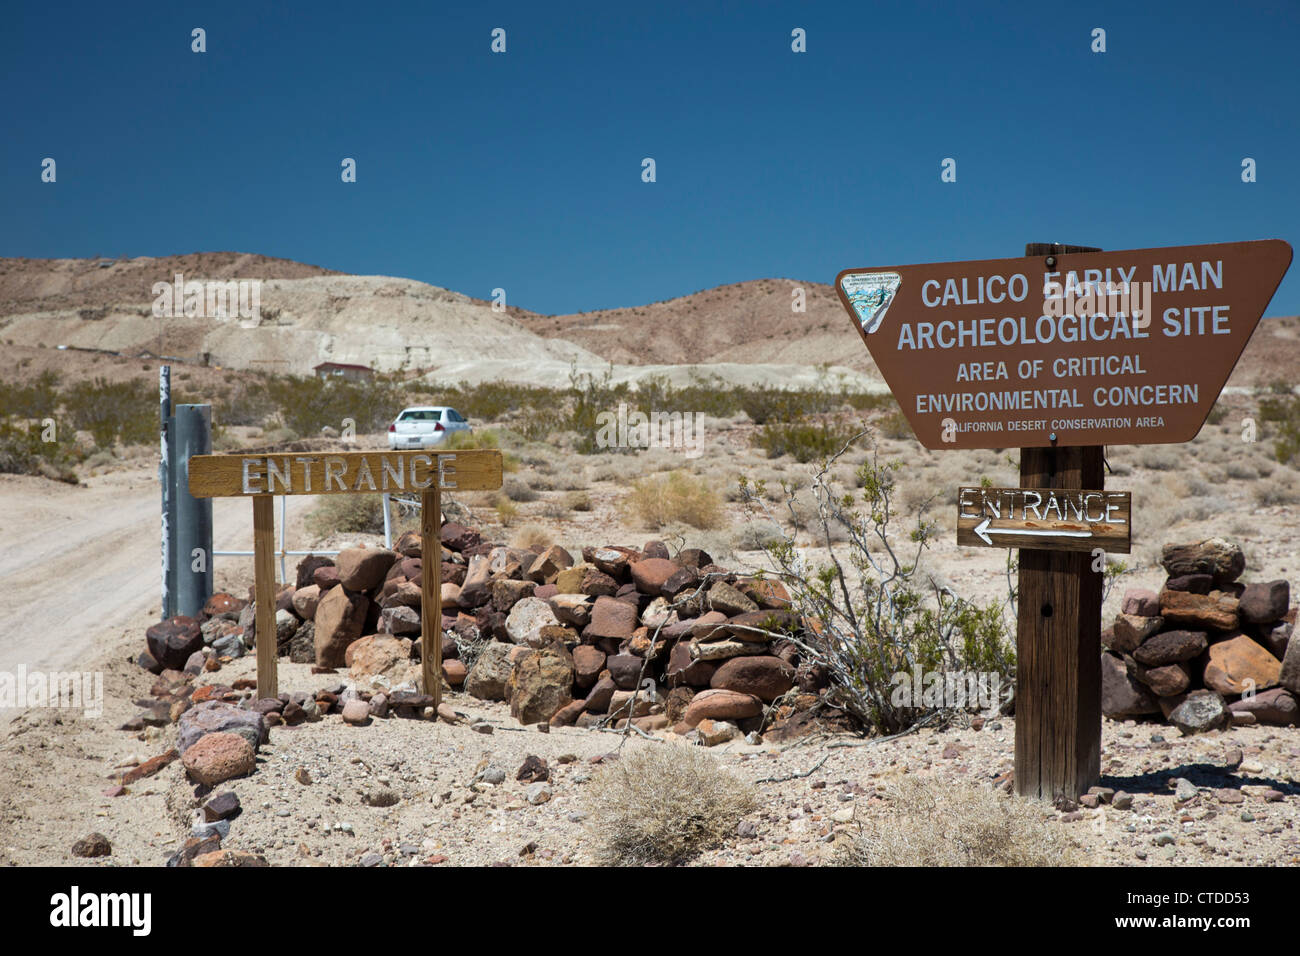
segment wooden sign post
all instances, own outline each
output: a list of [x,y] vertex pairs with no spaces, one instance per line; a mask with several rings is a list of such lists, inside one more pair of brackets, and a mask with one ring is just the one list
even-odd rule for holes
[[1132,505],[1128,494],[1105,491],[1103,445],[1187,442],[1198,433],[1292,259],[1292,248],[1280,239],[1105,253],[1092,247],[1029,243],[1024,258],[847,269],[836,277],[836,291],[921,444],[933,450],[1020,447],[1019,489],[963,488],[958,499],[958,545],[1019,548],[1015,777],[1017,793],[1044,799],[1077,798],[1098,781],[1100,762],[1100,631],[1104,553],[1130,551]]
[[308,455],[202,455],[189,459],[189,489],[194,497],[251,497],[253,502],[257,675],[257,696],[264,698],[278,695],[275,589],[273,495],[299,495],[415,492],[421,495],[422,577],[422,674],[425,692],[440,702],[442,637],[441,620],[441,490],[488,490],[502,487],[502,454],[497,450],[424,451],[356,452]]

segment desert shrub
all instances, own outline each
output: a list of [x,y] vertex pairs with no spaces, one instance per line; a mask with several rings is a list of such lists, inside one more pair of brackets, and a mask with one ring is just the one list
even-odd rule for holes
[[549,547],[555,543],[554,536],[550,530],[536,523],[529,523],[518,528],[510,539],[510,545],[517,548],[530,549],[538,546]]
[[46,369],[29,384],[11,383],[0,382],[0,415],[13,416],[24,419],[54,417],[59,403],[58,386],[60,377],[55,373]]
[[325,425],[342,430],[344,419],[352,419],[357,433],[370,433],[384,430],[402,408],[408,403],[406,394],[400,385],[394,381],[381,377],[369,382],[354,382],[336,378],[276,376],[264,379],[265,391],[281,422],[299,435],[317,434]]
[[1288,463],[1300,454],[1300,396],[1288,393],[1283,397],[1263,399],[1259,404],[1259,416],[1261,420],[1272,425],[1274,433],[1274,454],[1278,462]]
[[569,494],[565,501],[566,506],[569,510],[579,512],[589,512],[593,510],[593,503],[590,495],[583,491],[579,491]]
[[1257,479],[1251,490],[1254,502],[1259,506],[1288,505],[1300,502],[1300,481],[1294,473],[1283,472],[1264,479]]
[[8,422],[0,417],[0,473],[20,474],[45,477],[74,484],[79,481],[73,468],[74,456],[63,443],[42,441],[41,430],[38,426],[26,427]]
[[498,519],[504,527],[508,525],[518,516],[519,509],[510,498],[502,494],[494,496],[492,504],[497,513]]
[[646,477],[634,482],[631,491],[622,504],[625,511],[642,522],[647,529],[656,530],[670,523],[683,523],[699,529],[715,528],[721,524],[723,517],[721,497],[715,489],[705,480],[680,471]]
[[825,422],[816,423],[798,421],[794,422],[775,422],[764,426],[755,433],[754,443],[765,451],[769,459],[788,455],[803,463],[826,458],[838,452],[853,435],[853,430],[847,426]]
[[158,398],[156,390],[139,379],[112,383],[100,378],[76,382],[62,392],[61,400],[65,413],[77,429],[88,431],[99,448],[111,448],[115,440],[126,444],[148,444],[158,442]]
[[382,496],[377,494],[340,494],[321,496],[315,508],[306,516],[305,525],[308,531],[319,539],[338,533],[346,534],[365,533],[381,534],[384,529]]
[[540,496],[538,491],[521,479],[512,477],[504,482],[502,490],[506,497],[515,502],[529,502],[536,501]]
[[502,451],[503,471],[507,473],[517,472],[520,467],[520,456],[503,449],[503,437],[500,431],[493,429],[480,429],[470,432],[454,432],[438,448],[442,451],[485,449],[496,449]]
[[887,438],[898,440],[913,438],[913,432],[909,423],[901,411],[894,411],[879,417],[875,424],[880,434]]
[[[1014,671],[1014,655],[1004,603],[981,605],[958,596],[952,589],[919,570],[937,528],[918,514],[905,543],[895,537],[896,476],[902,462],[880,462],[874,447],[855,473],[856,494],[834,479],[838,455],[814,473],[811,488],[812,513],[800,518],[826,548],[842,540],[846,542],[831,559],[819,565],[784,531],[764,548],[777,576],[787,584],[795,606],[813,626],[803,638],[794,640],[808,660],[824,665],[833,681],[828,700],[870,728],[890,732],[910,726],[926,714],[925,708],[895,694],[893,675],[918,668],[926,674],[994,672],[1007,683]],[[777,523],[761,487],[742,479],[747,519],[764,527]],[[786,491],[780,510],[798,517],[794,492]]]
[[838,847],[836,862],[850,866],[966,867],[971,866],[1017,866],[1056,867],[1083,863],[1082,850],[1055,821],[1044,818],[1043,807],[990,788],[906,778],[889,792],[891,810],[879,817],[868,817],[860,826],[858,834]]
[[603,767],[587,786],[588,825],[597,861],[609,865],[680,864],[704,851],[722,845],[735,833],[739,819],[758,808],[758,796],[751,784],[720,764],[703,749],[688,746],[662,745],[640,748]]

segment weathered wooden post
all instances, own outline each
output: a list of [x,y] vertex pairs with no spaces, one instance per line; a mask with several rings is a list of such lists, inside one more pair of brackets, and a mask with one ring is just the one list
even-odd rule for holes
[[422,674],[425,693],[434,697],[435,707],[441,702],[442,628],[441,623],[441,495],[437,482],[430,489],[421,493],[422,583],[422,605],[421,626],[422,648]]

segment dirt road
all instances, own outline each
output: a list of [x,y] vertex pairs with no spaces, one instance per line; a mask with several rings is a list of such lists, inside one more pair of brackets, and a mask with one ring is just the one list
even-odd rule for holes
[[[139,625],[160,612],[160,495],[154,467],[141,467],[86,479],[80,488],[26,476],[0,475],[0,671],[13,672],[20,665],[45,671],[76,667],[109,632]],[[219,550],[252,550],[251,506],[240,499],[215,499],[214,504],[214,549]],[[215,564],[217,581],[251,578],[251,558],[222,557]],[[300,529],[302,518],[314,505],[314,497],[287,498],[290,536]]]

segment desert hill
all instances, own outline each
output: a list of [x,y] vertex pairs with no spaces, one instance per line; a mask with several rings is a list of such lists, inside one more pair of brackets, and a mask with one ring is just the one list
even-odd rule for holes
[[[600,374],[611,367],[615,381],[660,374],[681,381],[697,370],[733,381],[811,385],[824,375],[818,366],[830,365],[830,374],[863,388],[883,389],[873,363],[829,284],[782,279],[761,279],[721,286],[652,304],[549,317],[517,308],[498,313],[487,302],[414,280],[381,276],[355,276],[288,260],[231,251],[129,259],[0,259],[0,342],[18,347],[99,349],[126,355],[152,354],[232,369],[307,374],[320,362],[352,363],[418,378],[479,381],[497,379],[548,385],[566,385],[571,368]],[[233,319],[154,316],[154,282],[171,282],[179,272],[188,280],[261,279],[260,316],[252,324]],[[1300,318],[1266,320],[1257,330],[1230,382],[1233,387],[1263,386],[1291,379],[1300,363]],[[803,289],[805,312],[792,310],[794,289]]]

